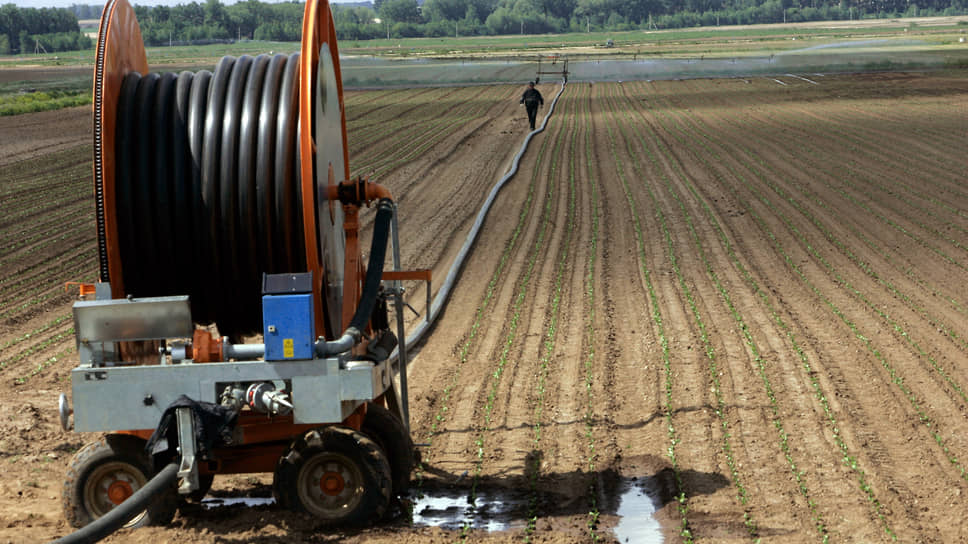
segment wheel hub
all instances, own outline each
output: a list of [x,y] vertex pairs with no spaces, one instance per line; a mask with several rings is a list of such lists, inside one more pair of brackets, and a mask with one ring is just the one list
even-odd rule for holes
[[107,491],[107,496],[111,503],[118,505],[128,499],[133,493],[133,489],[129,482],[121,480],[115,480],[109,484]]
[[337,496],[343,492],[345,488],[345,481],[341,474],[337,472],[328,471],[320,478],[320,488],[323,494],[330,496]]

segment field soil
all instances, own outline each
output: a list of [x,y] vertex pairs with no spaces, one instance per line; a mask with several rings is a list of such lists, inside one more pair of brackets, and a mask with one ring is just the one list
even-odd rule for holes
[[[968,114],[968,72],[942,72],[613,83],[566,85],[543,132],[534,136],[516,177],[501,191],[441,316],[415,352],[409,374],[413,438],[422,452],[409,499],[414,523],[402,511],[372,528],[334,530],[270,504],[182,508],[170,526],[121,531],[105,541],[118,543],[297,542],[654,542],[660,536],[668,542],[955,542],[968,540],[968,419],[968,190],[965,185]],[[77,363],[64,280],[93,280],[96,266],[90,175],[90,129],[62,113],[25,116],[2,128],[0,192],[0,403],[0,542],[41,542],[71,532],[61,511],[61,487],[72,452],[97,437],[60,431],[56,394],[70,391],[69,372]],[[350,92],[346,97],[352,170],[387,185],[399,200],[404,268],[431,268],[438,288],[491,186],[506,170],[528,126],[516,86]],[[270,497],[271,475],[217,476],[212,497]],[[628,531],[628,522],[648,512],[622,516],[624,498],[639,489],[650,494],[659,528],[654,535]],[[44,131],[9,134],[7,128],[38,123],[63,139],[49,152],[20,152],[29,137],[41,150]],[[438,512],[426,497],[462,497]],[[423,290],[414,285],[409,302],[423,314]],[[542,84],[547,112],[559,88]],[[427,526],[432,513],[447,523]]]

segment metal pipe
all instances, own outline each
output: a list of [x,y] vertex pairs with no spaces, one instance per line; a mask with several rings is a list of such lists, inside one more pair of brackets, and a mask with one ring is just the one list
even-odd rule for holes
[[[404,305],[402,284],[401,280],[395,280],[393,284],[396,317],[399,343],[398,348],[400,367],[401,407],[405,427],[410,430],[407,366],[408,358],[405,334],[405,326],[403,313],[405,305]],[[397,207],[394,202],[391,224],[393,263],[394,270],[399,271],[401,267]],[[429,302],[429,285],[427,290]]]
[[315,351],[318,357],[324,358],[349,351],[352,347],[358,343],[361,337],[360,331],[350,327],[340,338],[332,341],[318,340],[315,345]]
[[362,336],[361,332],[372,315],[377,299],[382,277],[391,222],[394,215],[393,208],[393,201],[388,199],[382,199],[379,205],[374,225],[374,232],[371,245],[370,257],[361,297],[350,325],[339,339],[332,341],[318,341],[315,347],[317,355],[325,357],[346,352],[359,342]]
[[264,356],[265,352],[265,344],[230,344],[227,339],[223,339],[223,354],[226,359],[247,360],[254,360]]

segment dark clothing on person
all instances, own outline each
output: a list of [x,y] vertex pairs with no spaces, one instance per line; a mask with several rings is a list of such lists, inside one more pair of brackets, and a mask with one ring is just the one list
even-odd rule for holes
[[531,130],[535,129],[536,116],[539,105],[543,106],[543,98],[540,92],[532,86],[530,86],[523,94],[520,103],[524,104],[526,108]]

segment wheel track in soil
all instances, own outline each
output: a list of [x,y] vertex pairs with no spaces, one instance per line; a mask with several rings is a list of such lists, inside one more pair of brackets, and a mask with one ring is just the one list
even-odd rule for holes
[[695,453],[709,443],[714,432],[706,406],[708,401],[702,356],[691,348],[701,332],[689,317],[690,303],[673,276],[678,277],[678,265],[673,254],[667,252],[672,241],[666,216],[655,204],[642,180],[636,178],[639,159],[629,152],[627,144],[616,126],[619,114],[610,106],[618,88],[606,85],[603,95],[607,106],[603,115],[600,141],[609,143],[604,153],[613,159],[617,176],[607,190],[617,191],[636,228],[634,247],[638,247],[635,268],[640,271],[640,279],[647,297],[637,302],[643,306],[650,307],[653,318],[653,333],[661,345],[665,385],[660,395],[668,435],[663,442],[671,444],[666,455],[672,471],[672,482],[664,482],[666,489],[660,492],[672,499],[664,501],[675,507],[667,510],[683,541],[692,542],[697,529],[707,522],[703,512],[694,513],[693,485],[708,479],[710,492],[724,485],[718,482],[718,469],[709,460],[715,458],[715,446],[710,455]]
[[[634,221],[627,197],[620,187],[618,165],[609,159],[607,133],[602,126],[604,114],[602,86],[590,86],[587,109],[586,166],[592,195],[588,205],[598,230],[585,277],[587,328],[583,351],[584,371],[592,386],[585,397],[586,425],[594,434],[579,439],[588,443],[589,465],[613,472],[625,479],[637,478],[647,474],[662,474],[672,468],[657,444],[666,444],[668,440],[664,416],[661,342],[647,317],[634,319],[629,327],[628,316],[640,316],[649,299],[648,284],[639,260],[640,252],[630,250],[639,244],[638,233],[629,228],[629,221]],[[609,513],[618,511],[618,484],[599,477],[596,486],[596,507],[602,511],[609,527],[620,521]],[[670,503],[677,492],[675,477],[660,478],[656,485],[662,504]],[[659,512],[669,526],[676,527],[680,520],[677,513]],[[610,447],[595,447],[598,441],[611,442]],[[629,405],[644,408],[630,410]]]
[[[863,381],[859,381],[861,382],[853,382],[856,383],[863,383]],[[871,412],[873,413],[877,413],[877,411],[873,411],[875,412]]]

